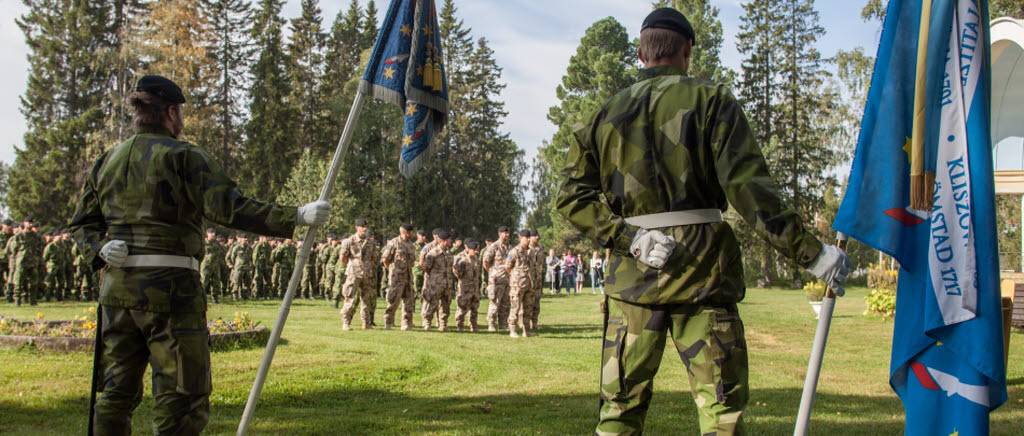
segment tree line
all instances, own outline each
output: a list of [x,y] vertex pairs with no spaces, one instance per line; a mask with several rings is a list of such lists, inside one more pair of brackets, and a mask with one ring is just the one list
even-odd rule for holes
[[[180,84],[186,96],[184,140],[200,145],[228,170],[247,196],[298,205],[317,198],[379,28],[377,4],[352,0],[327,26],[317,0],[301,0],[301,15],[289,19],[282,16],[282,0],[22,0],[30,11],[16,20],[28,45],[29,76],[27,89],[20,102],[28,128],[13,165],[3,168],[9,189],[2,199],[12,216],[34,215],[46,228],[61,228],[71,215],[83,175],[100,153],[133,135],[126,100],[139,76],[160,73]],[[445,227],[478,238],[492,233],[500,225],[515,225],[523,212],[523,191],[519,186],[519,175],[526,171],[522,151],[502,129],[504,102],[499,99],[502,72],[486,39],[477,37],[461,20],[453,0],[442,1],[439,20],[451,90],[451,114],[446,129],[435,137],[437,153],[418,175],[406,180],[398,171],[402,117],[399,109],[381,102],[367,100],[331,199],[335,207],[326,231],[344,234],[356,217],[363,217],[391,234],[404,221],[423,228]]]

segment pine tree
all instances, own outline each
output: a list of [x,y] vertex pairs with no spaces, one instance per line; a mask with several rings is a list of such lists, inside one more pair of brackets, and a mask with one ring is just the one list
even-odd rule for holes
[[291,82],[286,69],[289,61],[283,46],[282,31],[285,21],[280,15],[283,0],[260,0],[255,17],[251,36],[259,53],[251,72],[253,77],[249,97],[250,104],[249,109],[250,117],[246,125],[246,140],[243,154],[240,158],[240,178],[245,188],[258,198],[275,198],[282,188],[301,151],[297,138],[297,124],[299,116],[296,106],[291,100],[292,92]]
[[84,0],[63,1],[53,0],[23,0],[29,11],[15,21],[24,34],[29,51],[29,77],[26,92],[21,98],[21,111],[28,123],[23,148],[15,148],[16,159],[8,174],[8,184],[17,188],[8,193],[6,201],[10,212],[16,216],[45,212],[37,217],[43,226],[52,228],[64,225],[72,212],[72,200],[77,197],[78,177],[85,166],[89,137],[100,129],[103,117],[99,107],[103,97],[106,70],[92,62],[91,50],[104,46],[104,4]]
[[731,83],[736,74],[721,64],[720,53],[724,41],[722,25],[718,17],[719,13],[719,8],[711,4],[710,0],[660,0],[654,3],[654,7],[673,7],[684,14],[695,31],[696,39],[688,72],[689,76],[717,82]]
[[583,122],[599,108],[601,104],[618,92],[633,84],[637,62],[635,46],[631,43],[625,28],[611,16],[596,22],[587,29],[556,91],[561,105],[550,108],[548,118],[558,129],[552,138],[544,143],[539,152],[538,167],[534,169],[534,179],[531,187],[536,197],[526,225],[538,227],[546,240],[561,248],[572,245],[577,248],[593,245],[587,241],[555,211],[552,205],[554,193],[561,181],[560,171],[564,167],[574,125]]
[[243,105],[245,82],[244,76],[249,67],[250,59],[253,53],[249,29],[253,16],[251,2],[244,0],[204,0],[202,4],[211,28],[210,43],[207,49],[208,56],[216,66],[217,82],[210,96],[210,104],[214,107],[216,129],[210,144],[202,144],[214,157],[216,161],[226,168],[234,168],[235,157],[240,153],[242,138],[242,121],[245,115]]
[[334,145],[325,140],[321,134],[326,118],[323,106],[323,97],[317,83],[324,73],[324,47],[327,35],[322,31],[322,20],[321,11],[316,0],[301,0],[302,16],[291,21],[291,41],[288,46],[289,62],[288,74],[291,80],[292,94],[291,99],[298,109],[299,118],[297,145],[304,150],[326,152]]

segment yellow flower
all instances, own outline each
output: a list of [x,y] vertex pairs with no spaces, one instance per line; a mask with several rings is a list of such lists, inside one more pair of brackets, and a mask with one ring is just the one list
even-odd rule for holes
[[222,325],[223,323],[224,322],[220,319],[219,318],[216,322],[217,325]]
[[95,310],[95,308],[93,307],[89,307],[88,310],[90,312],[94,312]]
[[239,316],[239,312],[235,312],[235,317],[238,317]]
[[241,320],[242,319],[236,318],[233,320],[237,323],[241,322]]
[[43,314],[40,312],[36,314],[37,318],[43,318]]

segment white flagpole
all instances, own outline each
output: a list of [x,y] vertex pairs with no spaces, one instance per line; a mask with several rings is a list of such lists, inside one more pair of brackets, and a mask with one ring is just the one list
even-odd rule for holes
[[[819,377],[832,316],[835,305],[835,295],[832,289],[827,289],[823,299],[809,362],[801,399],[798,416],[793,436],[806,436],[817,384]],[[848,236],[840,232],[837,236],[838,241],[837,246],[845,251]]]
[[[243,415],[236,434],[238,436],[244,436],[247,431],[272,361],[293,300],[312,246],[317,238],[319,226],[309,226],[297,256],[295,266],[275,322],[256,377],[250,392]],[[338,144],[326,179],[318,200],[328,201],[343,159],[347,151],[365,96],[361,91],[357,91],[341,137]]]

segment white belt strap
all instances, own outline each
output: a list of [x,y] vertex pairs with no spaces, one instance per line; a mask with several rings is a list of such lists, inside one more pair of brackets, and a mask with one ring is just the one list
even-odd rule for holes
[[185,268],[198,271],[200,266],[199,261],[192,257],[188,256],[166,255],[131,255],[126,257],[125,261],[122,267],[162,267]]
[[646,229],[653,229],[676,226],[699,224],[721,222],[723,221],[722,212],[718,209],[693,209],[695,210],[677,211],[658,213],[625,218],[626,223]]

